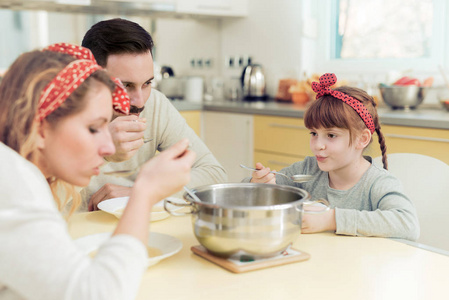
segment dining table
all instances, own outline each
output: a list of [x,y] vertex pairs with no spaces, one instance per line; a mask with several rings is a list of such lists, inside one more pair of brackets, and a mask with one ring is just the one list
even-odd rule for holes
[[[449,256],[418,247],[412,243],[406,243],[388,238],[344,236],[330,232],[311,234],[301,234],[293,244],[293,248],[310,255],[309,259],[241,273],[234,273],[192,252],[191,247],[199,244],[194,234],[191,215],[173,216],[157,221],[149,222],[149,231],[169,235],[180,240],[184,246],[179,252],[158,262],[147,269],[142,279],[137,299],[193,299],[197,300],[210,299],[365,299],[449,299]],[[73,239],[104,232],[112,232],[119,221],[116,217],[103,211],[77,213],[71,216],[68,223],[70,233]]]

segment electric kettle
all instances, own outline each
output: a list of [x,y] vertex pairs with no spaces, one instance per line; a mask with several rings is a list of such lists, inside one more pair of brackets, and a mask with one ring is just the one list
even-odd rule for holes
[[249,63],[244,69],[241,76],[241,79],[243,91],[243,100],[250,101],[261,101],[259,100],[265,101],[267,97],[266,96],[266,88],[265,75],[262,66],[259,64],[255,64]]

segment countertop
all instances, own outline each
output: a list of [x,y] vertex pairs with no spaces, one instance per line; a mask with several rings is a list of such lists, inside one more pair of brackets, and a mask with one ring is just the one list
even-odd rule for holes
[[[195,103],[182,100],[176,100],[171,103],[180,111],[197,110],[236,113],[260,115],[268,115],[284,117],[294,117],[301,118],[304,116],[305,106],[298,105],[290,103],[282,103],[274,101],[260,102],[229,101],[223,100],[211,101],[200,103]],[[387,125],[410,126],[417,127],[441,129],[449,129],[449,113],[439,106],[429,105],[422,105],[414,110],[394,110],[385,106],[381,106],[377,109],[382,124]]]

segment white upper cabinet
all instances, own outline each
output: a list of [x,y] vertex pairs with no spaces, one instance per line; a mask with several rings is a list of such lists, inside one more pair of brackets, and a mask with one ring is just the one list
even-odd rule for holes
[[176,12],[180,14],[187,14],[204,15],[211,16],[234,17],[240,17],[247,16],[248,12],[248,0],[177,0],[177,5]]

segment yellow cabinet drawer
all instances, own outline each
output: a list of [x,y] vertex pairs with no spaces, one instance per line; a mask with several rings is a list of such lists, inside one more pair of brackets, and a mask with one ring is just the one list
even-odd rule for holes
[[265,167],[269,167],[273,170],[278,170],[278,171],[298,161],[304,160],[304,156],[296,156],[298,157],[292,156],[282,155],[270,153],[263,152],[259,151],[255,151],[254,154],[254,165],[258,162],[262,163]]
[[286,117],[276,117],[256,115],[254,118],[254,147],[255,151],[261,150],[261,151],[300,156],[312,155],[309,146],[309,138],[310,140],[309,130],[304,125],[303,119]]
[[201,136],[201,112],[199,111],[181,111],[180,113],[185,119],[187,123],[195,132],[198,136]]
[[[397,126],[383,126],[382,131],[385,137],[387,148],[387,153],[415,153],[430,156],[436,158],[449,164],[449,130],[411,127]],[[366,153],[374,157],[381,155],[380,148],[377,139],[377,135],[375,135],[376,142],[372,143],[370,151]]]

